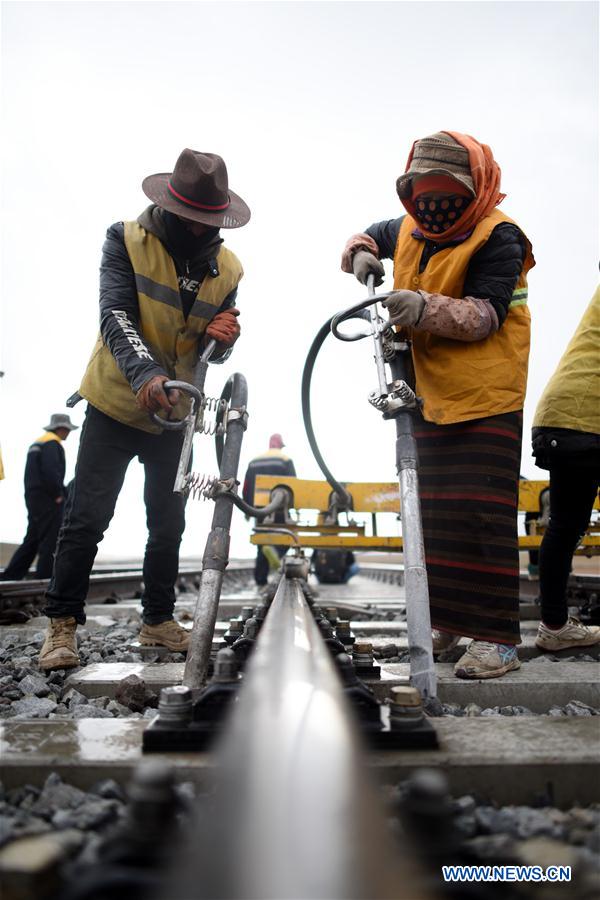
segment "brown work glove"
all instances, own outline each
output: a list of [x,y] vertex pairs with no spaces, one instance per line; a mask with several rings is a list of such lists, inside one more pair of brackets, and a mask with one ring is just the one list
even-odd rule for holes
[[176,389],[169,390],[168,396],[163,387],[164,383],[170,380],[166,375],[156,375],[144,384],[138,391],[136,395],[136,401],[139,407],[149,412],[158,412],[161,408],[170,414],[173,407],[179,402],[180,396],[180,391]]
[[382,306],[388,310],[390,324],[406,327],[413,327],[418,323],[423,313],[426,303],[425,299],[420,293],[408,290],[402,290],[391,293],[389,297],[382,301]]
[[360,250],[365,250],[379,257],[379,248],[376,242],[367,234],[363,232],[352,235],[346,242],[342,256],[341,263],[342,271],[349,274],[353,274],[353,256]]
[[240,326],[236,318],[240,315],[238,308],[232,308],[216,314],[207,327],[206,332],[207,336],[214,339],[227,346],[232,346],[238,338],[240,334]]
[[352,262],[353,272],[355,276],[362,284],[366,285],[368,276],[372,274],[375,276],[374,285],[376,286],[381,285],[384,279],[385,273],[384,267],[374,254],[365,250],[359,250],[353,255]]

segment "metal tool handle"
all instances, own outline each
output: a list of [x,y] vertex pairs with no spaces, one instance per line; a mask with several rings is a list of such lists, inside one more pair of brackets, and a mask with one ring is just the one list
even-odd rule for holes
[[287,528],[276,525],[271,527],[257,527],[253,528],[253,533],[260,534],[286,535],[293,539],[293,546],[297,547],[301,547],[301,544],[296,533]]
[[[176,389],[189,394],[192,399],[192,412],[199,408],[202,401],[202,394],[196,387],[186,382],[175,380],[170,380],[163,383],[163,388],[165,392],[169,390]],[[181,430],[185,428],[189,417],[179,420],[170,420],[164,419],[154,412],[149,415],[154,423],[167,430]]]
[[[377,327],[378,331],[380,318],[375,312],[375,320],[369,308],[386,299],[393,292],[388,292],[376,295],[374,291],[374,275],[369,275],[367,281],[367,286],[369,293],[368,298],[342,311],[334,316],[331,321],[331,333],[338,339],[346,342],[350,342],[359,340],[374,334],[373,327],[373,322],[377,320]],[[338,331],[338,327],[341,323],[356,318],[366,319],[372,323],[371,331],[364,333],[359,333],[352,335],[345,335]]]
[[[387,379],[385,369],[385,360],[383,351],[382,334],[382,330],[380,326],[381,319],[376,308],[376,303],[380,301],[382,297],[376,295],[374,287],[374,275],[369,275],[367,279],[367,283],[369,298],[377,301],[369,307],[368,312],[371,322],[374,345],[374,355],[378,376],[379,385],[381,393],[387,393]],[[387,328],[387,322],[383,325]]]

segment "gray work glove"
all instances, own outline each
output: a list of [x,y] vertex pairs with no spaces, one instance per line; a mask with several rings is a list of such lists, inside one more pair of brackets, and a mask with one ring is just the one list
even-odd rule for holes
[[352,262],[353,272],[355,276],[361,283],[366,285],[368,276],[372,273],[375,277],[374,286],[382,285],[385,273],[384,267],[374,254],[364,250],[359,250],[353,255]]
[[391,293],[389,297],[382,301],[382,306],[388,310],[390,324],[408,327],[413,327],[418,323],[425,308],[426,302],[420,293],[408,290],[401,290]]

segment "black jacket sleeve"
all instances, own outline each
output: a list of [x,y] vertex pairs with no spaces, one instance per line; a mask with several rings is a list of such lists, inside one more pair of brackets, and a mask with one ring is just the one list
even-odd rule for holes
[[379,248],[379,259],[393,259],[401,224],[405,216],[395,219],[378,222],[371,225],[367,228],[365,233],[374,239]]
[[523,235],[517,227],[507,222],[498,224],[483,247],[473,255],[469,265],[462,295],[490,301],[496,311],[500,327],[506,318],[510,302],[522,268],[525,255],[525,247]]
[[41,445],[40,460],[40,475],[42,484],[48,495],[54,499],[64,495],[65,455],[62,445],[57,441],[53,440]]
[[134,272],[125,246],[123,223],[116,223],[108,229],[102,252],[100,272],[100,329],[102,337],[116,361],[119,368],[135,392],[147,381],[156,375],[169,375],[156,360],[141,336],[139,319],[140,315]]

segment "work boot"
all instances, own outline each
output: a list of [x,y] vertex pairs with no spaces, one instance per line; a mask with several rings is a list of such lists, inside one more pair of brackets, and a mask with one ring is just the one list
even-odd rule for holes
[[517,651],[514,645],[473,640],[454,668],[454,673],[458,678],[473,679],[482,679],[499,677],[511,670],[520,668],[520,663],[517,655]]
[[452,634],[436,629],[432,629],[432,644],[433,654],[436,655],[456,647],[462,636]]
[[158,624],[143,624],[139,635],[140,643],[145,646],[163,646],[173,651],[186,652],[189,648],[191,637],[191,633],[172,619]]
[[540,622],[535,642],[536,646],[542,650],[555,651],[576,647],[588,647],[600,642],[600,626],[585,626],[575,617],[569,617],[565,625],[559,629],[553,629]]
[[45,640],[41,649],[38,664],[40,669],[44,671],[74,667],[79,666],[80,660],[77,650],[76,628],[77,624],[74,617],[61,617],[59,618],[51,618],[47,630]]

